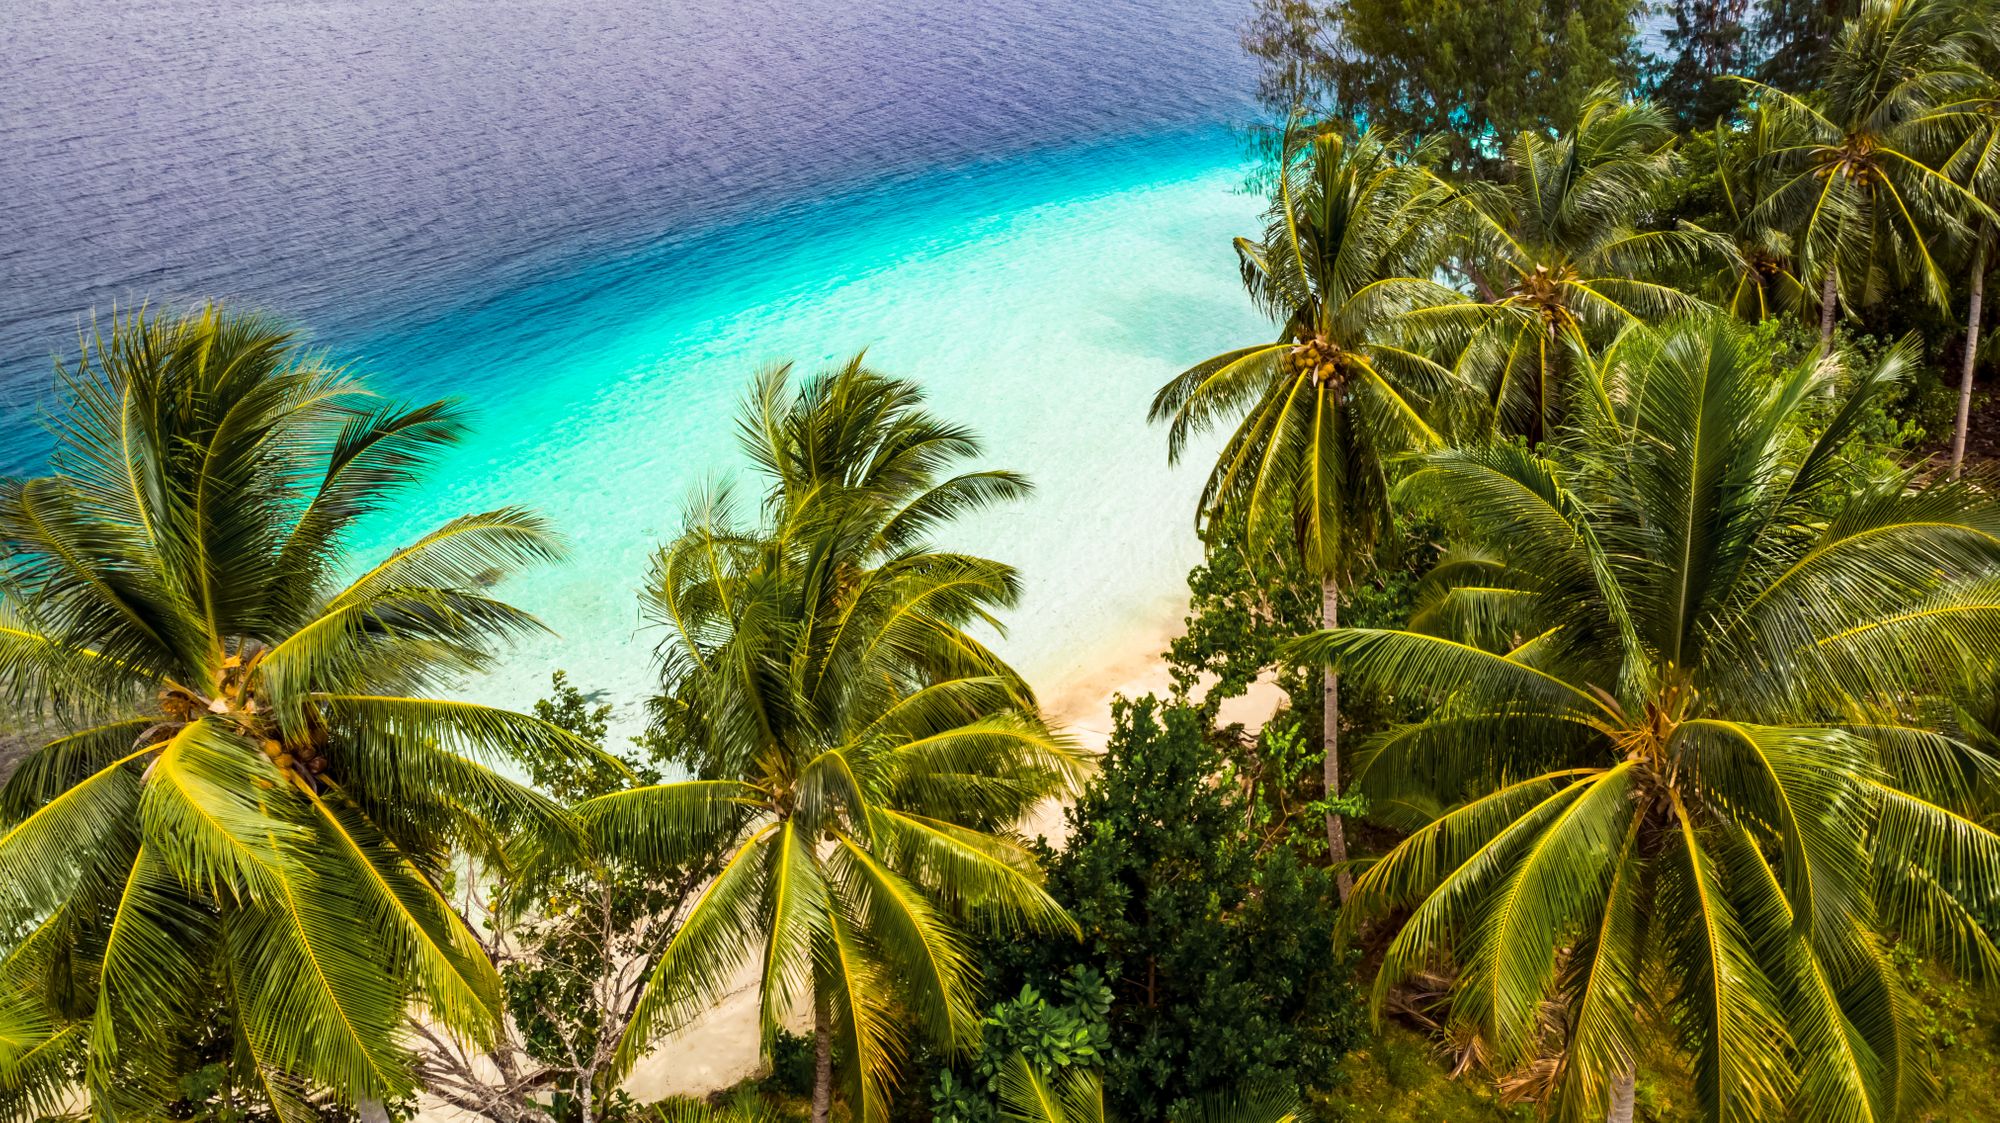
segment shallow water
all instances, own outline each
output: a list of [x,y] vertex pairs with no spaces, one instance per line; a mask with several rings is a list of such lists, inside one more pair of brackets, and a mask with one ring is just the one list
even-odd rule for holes
[[465,394],[483,415],[477,436],[404,513],[368,528],[366,549],[381,550],[456,512],[522,502],[552,514],[574,545],[570,563],[511,583],[505,592],[557,629],[466,693],[525,705],[556,665],[625,705],[643,693],[652,636],[638,628],[635,594],[650,548],[675,531],[687,496],[734,466],[730,412],[757,366],[789,358],[811,368],[866,347],[875,366],[924,381],[940,410],[978,425],[997,463],[1027,471],[1039,488],[1031,502],[966,526],[954,542],[1019,564],[1028,592],[1005,649],[1045,686],[1072,679],[1165,610],[1195,551],[1189,524],[1197,474],[1166,471],[1163,436],[1142,421],[1151,390],[1181,367],[1263,326],[1237,293],[1228,237],[1252,228],[1256,202],[1240,193],[1240,146],[1221,125],[1241,117],[1249,75],[1233,44],[1241,2],[904,4],[825,0],[780,5],[606,1],[565,14],[527,1],[264,3],[17,0],[0,11],[0,334],[1,464],[21,471],[46,453],[30,412],[48,384],[47,361],[90,307],[223,294],[287,312],[403,394]]

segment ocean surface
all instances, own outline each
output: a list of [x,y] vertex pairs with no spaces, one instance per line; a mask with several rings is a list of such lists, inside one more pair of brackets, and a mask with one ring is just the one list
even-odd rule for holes
[[589,0],[563,5],[512,0],[8,0],[0,17],[0,472],[35,471],[49,447],[39,422],[52,367],[93,312],[219,296],[280,312],[388,390],[414,398],[462,395],[480,412],[478,432],[399,513],[367,526],[357,547],[369,559],[454,514],[518,502],[547,512],[571,541],[570,561],[510,582],[503,592],[554,628],[463,693],[521,707],[543,692],[552,667],[618,704],[625,729],[653,678],[636,593],[652,549],[677,531],[688,496],[739,471],[732,411],[758,367],[787,360],[809,370],[866,349],[872,366],[924,382],[937,409],[979,428],[993,464],[1026,471],[1038,487],[1031,501],[965,524],[951,542],[1019,565],[1027,593],[1002,647],[1051,695],[1170,620],[1197,548],[1190,528],[1199,468],[1167,469],[1163,434],[1143,423],[1151,391],[1185,365],[1269,329],[1239,296],[1228,238],[1256,227],[1234,124],[1247,120],[1251,70],[1235,43],[1249,0],[1001,0],[924,4],[863,0]]

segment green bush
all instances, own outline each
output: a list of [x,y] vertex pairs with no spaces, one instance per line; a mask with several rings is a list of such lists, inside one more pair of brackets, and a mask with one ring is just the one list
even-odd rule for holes
[[[1363,1032],[1363,1014],[1350,987],[1348,966],[1330,942],[1336,907],[1331,876],[1281,845],[1265,850],[1236,784],[1221,781],[1226,765],[1202,709],[1146,699],[1114,706],[1115,728],[1101,772],[1070,811],[1068,849],[1047,855],[1050,891],[1082,928],[1082,942],[1055,941],[988,947],[988,977],[1014,990],[1030,983],[1038,994],[1069,986],[1066,1005],[1075,1008],[1080,967],[1101,976],[1109,992],[1103,1065],[1107,1109],[1118,1118],[1160,1120],[1184,1115],[1195,1101],[1271,1082],[1310,1092],[1330,1080],[1341,1055]],[[955,1083],[972,1075],[961,1065]]]
[[1002,1069],[1018,1055],[1046,1076],[1071,1068],[1095,1068],[1103,1063],[1109,1046],[1108,1015],[1113,998],[1102,978],[1090,969],[1075,965],[1060,981],[1061,1002],[1051,1003],[1032,984],[1024,984],[1016,997],[997,1004],[981,1022],[981,1043],[970,1062],[939,1071],[931,1090],[932,1119],[937,1123],[995,1123],[1003,1117],[999,1096]]
[[803,1097],[810,1095],[814,1077],[814,1041],[810,1036],[795,1034],[781,1028],[777,1032],[770,1050],[771,1072],[759,1081],[760,1090],[773,1095]]

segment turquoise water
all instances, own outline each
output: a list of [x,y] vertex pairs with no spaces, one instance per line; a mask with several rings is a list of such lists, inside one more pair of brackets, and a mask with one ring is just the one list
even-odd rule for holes
[[[225,298],[287,315],[338,348],[386,332],[438,338],[457,354],[464,332],[430,329],[496,300],[532,317],[533,323],[486,322],[497,342],[593,326],[638,290],[620,280],[617,263],[641,258],[706,294],[762,272],[756,261],[807,251],[838,267],[844,253],[811,248],[791,224],[809,223],[819,202],[864,184],[920,186],[924,208],[972,190],[937,172],[1005,165],[1091,144],[1094,160],[1126,161],[1109,137],[1166,137],[1245,119],[1255,71],[1235,40],[1252,0],[981,0],[977,3],[877,0],[600,0],[570,6],[533,0],[6,0],[0,13],[0,470],[30,470],[47,450],[26,420],[49,385],[48,355],[74,345],[78,319],[111,306]],[[646,256],[663,242],[734,229],[737,262],[685,262]],[[519,297],[587,262],[608,263],[595,290],[560,289],[561,302],[535,307]]]
[[1241,193],[1239,147],[1224,131],[1213,130],[1046,154],[861,190],[788,213],[785,239],[758,223],[660,247],[450,315],[428,329],[356,345],[367,364],[401,372],[399,380],[422,392],[464,392],[487,406],[474,440],[447,462],[402,519],[368,529],[371,551],[405,541],[449,514],[520,502],[550,514],[572,543],[569,563],[511,581],[505,595],[539,615],[558,635],[529,643],[467,695],[519,706],[543,692],[552,667],[614,702],[627,729],[651,680],[648,653],[657,639],[639,620],[636,594],[652,550],[677,531],[685,501],[697,487],[728,479],[740,463],[732,431],[734,407],[758,367],[788,359],[809,370],[864,349],[877,369],[922,381],[939,411],[973,423],[988,441],[990,464],[1026,471],[1037,487],[1031,501],[963,525],[953,545],[998,556],[1022,569],[1026,597],[1001,646],[1047,695],[1063,691],[1174,618],[1184,574],[1198,554],[1191,523],[1200,467],[1167,469],[1163,434],[1143,420],[1152,391],[1193,360],[1268,330],[1239,294],[1229,238],[1253,227],[1257,201]]
[[476,436],[406,510],[367,529],[360,555],[372,558],[452,515],[516,502],[545,510],[572,540],[571,560],[503,590],[557,630],[464,691],[480,699],[525,706],[558,667],[617,702],[627,725],[652,676],[635,596],[651,549],[675,533],[689,492],[733,471],[733,408],[759,366],[789,358],[810,369],[865,348],[878,368],[928,385],[938,409],[983,431],[994,463],[1026,471],[1040,488],[1031,502],[962,527],[956,543],[1018,564],[1028,592],[1003,647],[1052,695],[1075,690],[1108,660],[1157,641],[1196,551],[1190,525],[1198,473],[1166,470],[1163,435],[1142,420],[1152,390],[1182,367],[1249,334],[1267,334],[1237,290],[1229,238],[1257,227],[1228,123],[1244,121],[1254,72],[1235,42],[1250,0],[984,0],[976,5],[883,0],[598,0],[568,7],[527,0],[145,0],[14,0],[0,5],[0,472],[37,471],[49,446],[30,418],[49,395],[48,360],[93,310],[218,298],[274,311],[402,397],[463,396],[483,414]]

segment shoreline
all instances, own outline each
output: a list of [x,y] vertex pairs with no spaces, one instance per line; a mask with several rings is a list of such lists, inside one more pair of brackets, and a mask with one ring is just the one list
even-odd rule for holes
[[[1097,664],[1097,673],[1081,677],[1046,697],[1044,712],[1070,732],[1087,748],[1098,753],[1105,750],[1112,731],[1111,707],[1117,698],[1137,699],[1151,693],[1165,700],[1172,691],[1172,680],[1164,656],[1172,640],[1184,634],[1188,607],[1184,590],[1165,601],[1173,610],[1131,627],[1115,649],[1119,653]],[[1218,707],[1217,720],[1220,725],[1239,723],[1254,733],[1287,698],[1270,679],[1260,678],[1241,696],[1226,700]]]
[[1171,691],[1171,678],[1164,656],[1171,641],[1184,632],[1187,603],[1185,587],[1157,598],[1142,618],[1128,621],[1114,640],[1101,641],[1088,655],[1057,674],[1055,688],[1038,692],[1045,717],[1071,734],[1089,751],[1103,752],[1112,731],[1111,709],[1115,697],[1137,698],[1152,692],[1164,697]]

